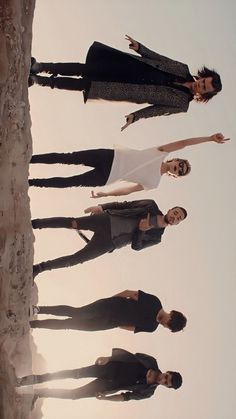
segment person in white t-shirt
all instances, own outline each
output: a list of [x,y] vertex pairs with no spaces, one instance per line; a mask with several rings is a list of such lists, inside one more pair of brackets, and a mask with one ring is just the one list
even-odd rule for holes
[[217,133],[210,136],[204,137],[199,137],[176,141],[159,147],[154,147],[142,150],[138,150],[122,147],[114,149],[103,149],[87,150],[69,153],[53,153],[34,155],[32,157],[31,163],[36,163],[53,164],[57,163],[68,164],[80,164],[93,167],[94,169],[79,175],[68,177],[61,177],[29,179],[29,186],[63,188],[77,186],[101,186],[111,184],[118,181],[125,181],[132,184],[107,192],[100,191],[96,193],[92,192],[92,198],[98,198],[108,196],[116,196],[125,195],[145,189],[148,190],[158,187],[162,175],[167,174],[176,177],[185,176],[190,172],[191,166],[187,160],[176,158],[169,160],[165,160],[169,153],[175,151],[179,150],[185,147],[213,141],[221,144],[228,140],[221,133]]

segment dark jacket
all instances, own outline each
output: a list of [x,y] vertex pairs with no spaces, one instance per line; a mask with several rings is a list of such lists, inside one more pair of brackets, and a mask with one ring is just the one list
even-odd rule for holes
[[[151,200],[137,200],[135,201],[114,202],[101,205],[104,211],[105,211],[111,215],[117,215],[123,217],[136,217],[140,219],[146,218],[148,214],[153,215],[164,215],[159,209],[155,201]],[[138,229],[134,232],[131,245],[132,249],[137,250],[141,250],[144,248],[160,243],[162,235],[164,232],[165,228],[153,228],[149,230],[144,232]]]
[[[128,363],[133,362],[139,362],[143,365],[148,369],[151,369],[160,371],[156,360],[154,357],[145,354],[139,353],[133,354],[123,349],[119,348],[113,348],[112,351],[111,361],[128,362]],[[128,392],[122,393],[125,401],[132,400],[139,400],[151,397],[154,393],[158,384],[152,384],[136,383],[135,385],[119,388],[112,391],[113,393],[117,391],[124,390],[129,390]]]
[[[152,105],[133,112],[135,122],[142,118],[147,118],[156,116],[167,115],[188,111],[189,103],[194,97],[188,89],[177,89],[172,86],[143,84],[139,85],[131,83],[127,83],[99,81],[92,81],[89,90],[85,92],[85,101],[88,99],[99,99],[115,101],[123,101],[141,104],[146,103]],[[139,42],[139,49],[137,52],[140,56],[123,52],[124,55],[140,61],[152,67],[180,78],[184,81],[192,81],[194,80],[190,73],[187,65],[159,54],[147,48]],[[104,51],[111,54],[111,59],[117,53],[121,53],[120,51],[95,41],[94,44],[90,47],[87,58],[86,63],[89,62],[89,58],[95,51],[95,55],[101,56]]]

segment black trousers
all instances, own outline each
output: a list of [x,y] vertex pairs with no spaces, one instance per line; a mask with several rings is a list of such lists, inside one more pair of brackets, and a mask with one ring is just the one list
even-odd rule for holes
[[49,373],[40,375],[26,376],[22,378],[21,385],[46,382],[46,381],[63,379],[68,378],[76,378],[97,377],[97,379],[79,388],[69,390],[61,389],[37,389],[34,393],[40,397],[47,397],[69,399],[78,399],[82,398],[95,397],[96,393],[115,390],[118,386],[115,379],[117,368],[118,366],[116,362],[109,362],[105,365],[93,365],[82,368],[70,370],[65,370],[53,373]]
[[84,165],[94,167],[94,169],[80,175],[69,177],[59,177],[36,179],[29,179],[29,186],[62,188],[76,186],[101,186],[105,185],[109,177],[114,157],[114,150],[108,149],[96,149],[94,150],[87,150],[69,153],[53,153],[34,155],[32,156],[31,163],[55,164],[59,163],[62,164]]
[[82,263],[95,258],[115,249],[111,239],[111,229],[110,218],[107,213],[103,213],[95,215],[76,218],[55,217],[51,218],[39,219],[32,220],[32,224],[33,228],[67,228],[71,229],[73,220],[77,220],[78,229],[86,230],[90,230],[94,232],[92,239],[88,242],[84,248],[74,254],[47,261],[40,264],[41,268],[41,271],[56,269],[73,266],[77,264]]
[[57,330],[62,329],[69,329],[91,331],[105,330],[124,325],[129,323],[128,318],[126,322],[120,320],[120,316],[119,309],[122,309],[122,305],[119,306],[120,297],[112,297],[98,300],[82,307],[73,307],[64,305],[50,306],[40,306],[39,314],[48,314],[50,315],[68,317],[67,319],[57,319],[35,320],[30,322],[31,327],[36,328],[44,328]]

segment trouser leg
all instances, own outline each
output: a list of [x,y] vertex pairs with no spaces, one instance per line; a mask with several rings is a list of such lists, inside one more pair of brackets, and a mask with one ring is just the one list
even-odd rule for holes
[[111,311],[109,301],[107,304],[107,299],[103,299],[82,307],[77,308],[65,306],[46,306],[48,307],[40,306],[39,309],[40,309],[39,314],[50,314],[60,316],[66,316],[71,318],[65,319],[58,319],[34,320],[30,322],[31,328],[44,328],[57,330],[61,329],[65,330],[66,329],[92,331],[104,330],[109,329],[116,326],[116,325],[109,321],[108,317],[111,316]]
[[68,76],[79,76],[83,74],[84,74],[86,65],[85,64],[77,63],[65,63],[39,62],[41,63],[37,63],[41,72],[45,72],[51,74],[56,75],[58,74]]
[[39,397],[48,398],[55,398],[70,399],[74,400],[82,398],[96,397],[96,393],[102,393],[106,391],[111,391],[115,388],[113,383],[103,379],[96,379],[86,385],[82,386],[82,387],[70,390],[56,389],[35,389],[35,395]]
[[[111,239],[111,232],[110,219],[107,214],[99,214],[101,215],[96,215],[85,217],[76,218],[77,224],[77,228],[80,229],[90,230],[94,231],[94,235],[84,248],[72,255],[66,256],[40,263],[40,272],[65,267],[73,266],[77,264],[82,263],[95,258],[113,249],[114,248]],[[57,228],[59,227],[70,228],[72,219],[68,218],[56,217],[57,218],[32,220],[32,224],[34,228]]]
[[98,170],[94,169],[80,175],[73,176],[69,177],[61,177],[45,178],[41,178],[29,179],[29,186],[40,187],[65,188],[69,187],[92,186],[90,187],[103,186],[108,178],[104,177],[103,173]]
[[80,175],[69,177],[59,177],[35,179],[29,179],[29,186],[46,187],[53,187],[60,188],[76,186],[100,186],[105,185],[109,177],[114,157],[114,150],[108,149],[98,149],[96,150],[87,150],[70,153],[52,153],[36,155],[32,156],[31,163],[38,163],[53,164],[57,163],[68,164],[76,164],[74,165],[82,164],[88,166],[94,167],[94,169]]
[[82,78],[64,77],[45,77],[36,75],[31,77],[33,77],[34,84],[35,83],[42,86],[44,86],[54,88],[62,89],[66,90],[81,91],[85,90],[88,82]]

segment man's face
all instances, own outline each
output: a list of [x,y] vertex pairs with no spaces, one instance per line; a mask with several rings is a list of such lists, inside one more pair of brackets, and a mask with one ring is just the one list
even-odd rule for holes
[[170,161],[169,160],[168,165],[169,165],[168,170],[169,168],[168,172],[174,176],[177,177],[181,174],[183,176],[187,171],[187,166],[185,162],[181,160],[182,161],[176,160],[178,159],[174,159]]
[[172,225],[176,225],[180,223],[185,217],[183,211],[178,207],[176,207],[169,210],[168,211],[166,215],[166,218],[169,224]]
[[201,95],[205,93],[209,93],[214,92],[215,89],[214,88],[212,82],[212,77],[207,77],[205,78],[200,78],[194,82],[192,86],[193,92],[194,94],[198,94]]
[[171,387],[172,385],[172,374],[168,372],[164,373],[162,373],[159,377],[159,384],[167,387]]

